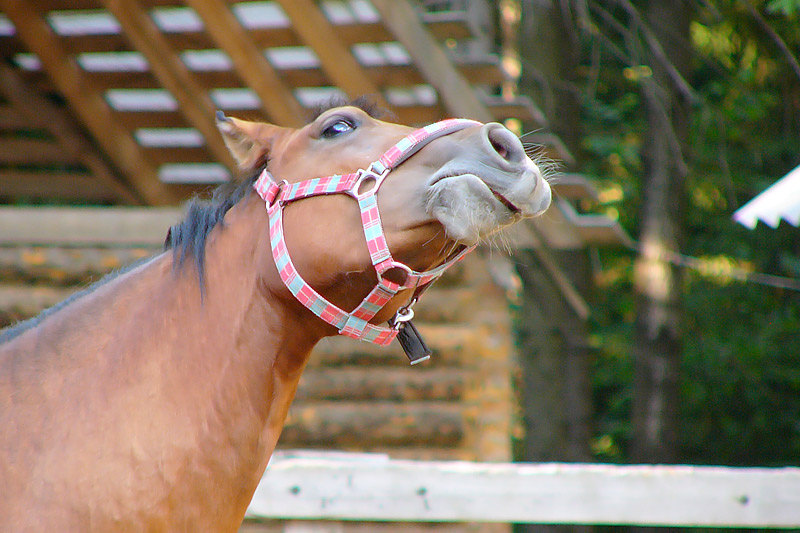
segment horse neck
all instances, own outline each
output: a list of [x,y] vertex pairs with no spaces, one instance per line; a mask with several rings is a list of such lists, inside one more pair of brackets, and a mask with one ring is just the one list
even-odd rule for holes
[[[198,517],[235,525],[240,520],[277,441],[307,358],[322,332],[302,323],[308,317],[277,295],[282,290],[271,279],[277,277],[269,250],[267,215],[262,202],[245,199],[227,213],[224,225],[212,231],[206,248],[205,287],[202,297],[196,269],[188,263],[176,272],[169,253],[116,278],[53,315],[0,350],[0,363],[12,361],[16,383],[0,381],[0,391],[28,389],[30,401],[16,412],[21,424],[37,428],[35,433],[8,436],[34,463],[38,460],[31,450],[42,447],[62,465],[58,475],[88,480],[84,488],[72,487],[73,497],[90,502],[101,498],[116,506],[114,477],[121,474],[139,479],[140,506],[174,504],[187,524]],[[79,459],[93,454],[109,459],[99,463],[91,481]],[[58,423],[43,422],[48,413],[59,413]]]
[[[206,250],[204,284],[202,296],[195,269],[186,264],[180,276],[177,298],[182,302],[172,332],[175,342],[174,350],[189,358],[199,375],[186,376],[194,385],[195,392],[208,400],[211,415],[220,421],[237,427],[221,428],[229,437],[246,428],[242,438],[258,444],[253,460],[259,461],[255,473],[260,477],[279,435],[302,372],[312,348],[324,334],[324,329],[309,321],[305,309],[301,310],[293,299],[284,297],[285,290],[277,274],[269,248],[269,227],[264,204],[253,194],[226,214],[224,225],[211,233]],[[195,397],[191,402],[203,400]]]

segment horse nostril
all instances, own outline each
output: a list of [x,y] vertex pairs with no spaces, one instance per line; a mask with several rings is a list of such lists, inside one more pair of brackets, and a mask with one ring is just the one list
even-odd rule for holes
[[507,148],[501,144],[491,139],[490,138],[490,142],[495,151],[502,157],[505,159],[507,158],[508,152]]
[[516,164],[521,162],[524,157],[524,150],[519,140],[515,135],[500,124],[492,124],[485,128],[485,132],[490,145],[494,151],[504,160],[509,163]]

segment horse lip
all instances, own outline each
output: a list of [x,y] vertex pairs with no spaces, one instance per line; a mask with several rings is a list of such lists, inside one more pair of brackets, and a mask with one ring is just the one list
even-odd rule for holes
[[[503,205],[511,212],[516,215],[522,213],[522,210],[502,194],[489,185],[485,180],[481,179],[481,181],[498,201]],[[463,173],[449,173],[436,176],[429,182],[429,186],[431,187],[445,179],[453,178],[469,174],[476,175],[472,172],[465,172]]]
[[519,214],[523,211],[513,203],[506,198],[506,197],[487,185],[489,189],[498,201],[502,204],[510,211],[514,214]]

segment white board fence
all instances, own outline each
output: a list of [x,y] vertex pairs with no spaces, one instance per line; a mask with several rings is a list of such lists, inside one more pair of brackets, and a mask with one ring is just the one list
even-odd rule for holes
[[650,465],[491,463],[391,460],[381,455],[348,454],[320,455],[288,453],[274,456],[248,509],[249,518],[312,519],[371,521],[451,522],[518,522],[560,524],[595,524],[781,528],[800,528],[800,468],[744,468]]

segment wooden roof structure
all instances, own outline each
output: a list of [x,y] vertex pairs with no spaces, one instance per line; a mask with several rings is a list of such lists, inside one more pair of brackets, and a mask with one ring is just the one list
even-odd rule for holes
[[392,111],[401,123],[426,124],[447,116],[467,116],[486,121],[514,117],[529,121],[539,115],[530,101],[520,97],[508,102],[493,94],[506,77],[496,57],[484,53],[454,54],[453,50],[476,39],[480,31],[463,10],[430,12],[406,0],[5,0],[0,4],[0,202],[70,202],[105,204],[174,205],[201,187],[230,179],[237,170],[214,125],[215,110],[245,118],[295,126],[306,122],[308,109],[337,93],[349,97],[370,94]]
[[[194,194],[236,176],[235,164],[216,129],[214,119],[217,108],[232,116],[295,126],[306,122],[310,109],[334,95],[372,95],[402,122],[416,126],[453,115],[499,122],[511,118],[544,127],[545,117],[526,96],[501,97],[501,87],[511,79],[494,51],[489,4],[481,1],[397,0],[0,0],[0,206],[45,204],[175,206]],[[513,242],[527,248],[542,240],[557,248],[625,243],[626,236],[612,219],[579,213],[574,206],[598,196],[590,182],[579,176],[564,176],[555,183],[557,209],[519,233]]]

